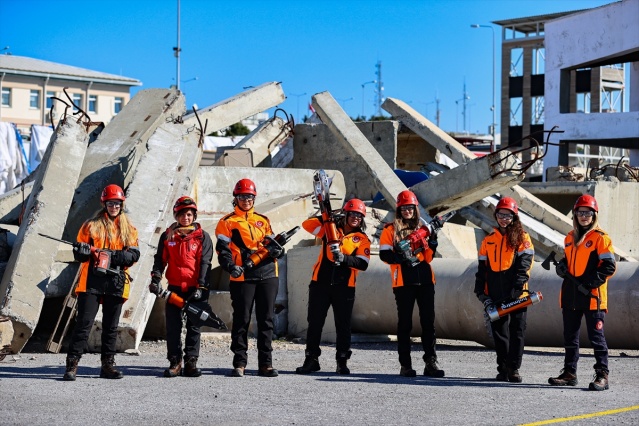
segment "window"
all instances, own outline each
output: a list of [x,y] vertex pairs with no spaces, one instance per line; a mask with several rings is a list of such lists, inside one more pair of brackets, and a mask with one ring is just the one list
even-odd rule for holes
[[[72,96],[73,101],[75,105],[76,105],[80,108],[83,108],[83,96],[82,94],[74,93]],[[75,107],[74,106],[74,112],[78,110]]]
[[30,90],[30,108],[33,109],[39,109],[40,107],[40,91],[38,90]]
[[1,105],[4,107],[11,107],[11,88],[2,88],[1,100],[2,98]]
[[49,109],[53,106],[53,101],[52,97],[55,97],[55,92],[53,91],[47,91],[46,98],[46,108]]
[[97,113],[97,96],[95,95],[89,95],[89,98],[88,111],[92,113]]
[[114,112],[115,114],[119,113],[122,109],[123,105],[123,98],[121,97],[115,97],[114,102]]

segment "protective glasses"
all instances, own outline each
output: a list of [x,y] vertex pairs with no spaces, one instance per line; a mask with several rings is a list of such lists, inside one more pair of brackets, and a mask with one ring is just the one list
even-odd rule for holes
[[415,209],[415,206],[413,205],[405,205],[400,207],[400,211],[411,211]]
[[235,197],[239,200],[242,201],[253,201],[255,198],[255,196],[251,194],[239,194]]
[[496,213],[496,217],[497,219],[506,220],[512,220],[514,216],[513,214],[503,213]]
[[105,203],[106,207],[115,208],[121,208],[122,204],[122,202],[120,201],[106,201]]
[[576,211],[576,215],[579,217],[593,217],[595,214],[595,212],[593,211]]
[[350,212],[349,211],[348,216],[351,217],[361,220],[364,218],[364,215],[360,213],[354,212]]

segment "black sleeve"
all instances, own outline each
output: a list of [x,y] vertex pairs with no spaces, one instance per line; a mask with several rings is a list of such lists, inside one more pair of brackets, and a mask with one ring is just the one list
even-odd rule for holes
[[218,261],[223,270],[230,273],[231,268],[235,265],[233,259],[231,250],[228,243],[220,238],[218,238],[216,244],[215,249],[218,255]]
[[515,261],[515,270],[516,276],[515,281],[513,284],[513,288],[517,290],[523,290],[524,286],[529,280],[529,273],[530,269],[533,259],[533,255],[526,253],[521,254],[523,255],[517,255]]
[[478,271],[476,274],[476,279],[475,283],[474,292],[478,297],[483,294],[484,294],[484,290],[487,273],[487,266],[485,261],[480,260],[478,264]]
[[154,261],[152,269],[152,272],[157,272],[161,276],[163,273],[166,266],[163,261],[163,252],[165,243],[167,235],[165,231],[161,236],[159,241],[157,250],[154,256]]
[[345,255],[342,264],[350,268],[358,269],[359,270],[364,271],[368,268],[369,262],[367,262],[363,259],[354,255]]
[[138,247],[127,247],[122,250],[113,250],[112,255],[111,262],[113,266],[130,267],[139,260],[140,254]]
[[198,280],[198,285],[201,287],[209,288],[210,284],[208,280],[209,273],[211,269],[211,261],[213,253],[213,247],[212,240],[210,236],[207,232],[203,232],[202,251],[202,256],[200,262],[200,270]]
[[380,260],[388,264],[398,264],[402,263],[402,259],[394,250],[386,249],[384,250],[380,250],[379,254]]

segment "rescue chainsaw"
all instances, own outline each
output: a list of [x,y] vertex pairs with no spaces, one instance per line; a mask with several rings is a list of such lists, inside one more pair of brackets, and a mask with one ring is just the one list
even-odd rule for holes
[[[111,261],[112,251],[105,249],[99,249],[93,246],[90,246],[91,254],[94,259],[94,272],[102,275],[111,274],[116,274],[116,275],[120,273],[120,268],[118,265],[115,269],[111,269]],[[41,233],[37,233],[39,235],[52,240],[66,244],[74,246],[74,245],[74,243],[60,239],[49,236]],[[74,252],[77,249],[74,247]]]
[[195,326],[206,326],[221,330],[226,330],[228,329],[224,321],[217,316],[212,310],[211,306],[206,301],[200,302],[190,302],[186,301],[181,297],[175,293],[167,289],[162,289],[157,296],[158,297],[163,298],[170,304],[182,309]]
[[529,292],[527,296],[520,298],[503,302],[497,305],[492,305],[487,308],[486,312],[491,322],[497,321],[500,318],[529,306],[539,303],[543,299],[542,292]]
[[396,243],[395,249],[399,253],[401,257],[409,263],[412,268],[420,262],[416,255],[427,247],[428,247],[428,240],[431,234],[435,234],[443,227],[444,223],[454,216],[457,211],[452,211],[441,216],[433,218],[430,222],[425,223],[419,228],[402,240]]
[[301,227],[297,226],[288,231],[283,232],[275,236],[266,236],[262,245],[263,246],[250,255],[248,259],[244,263],[244,267],[248,269],[252,269],[268,257],[271,250],[279,248],[279,249],[283,250],[283,246],[289,241],[294,234],[298,232]]
[[[330,200],[330,181],[324,169],[316,171],[313,178],[314,190],[314,194],[319,206],[321,214],[327,246],[335,258],[339,254],[341,241],[336,223],[336,216],[331,207]],[[340,263],[335,262],[337,266]]]

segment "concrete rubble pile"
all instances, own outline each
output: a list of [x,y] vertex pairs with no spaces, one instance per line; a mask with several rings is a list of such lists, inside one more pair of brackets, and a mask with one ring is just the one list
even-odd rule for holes
[[[255,168],[201,166],[200,132],[213,132],[280,104],[286,98],[279,83],[267,83],[187,116],[182,93],[163,89],[141,90],[89,146],[73,136],[74,155],[53,148],[32,187],[24,192],[28,198],[27,209],[13,244],[13,251],[0,286],[1,314],[12,320],[0,324],[0,344],[9,341],[13,353],[21,350],[36,326],[45,297],[59,297],[69,292],[77,267],[69,247],[37,236],[37,231],[74,242],[79,227],[99,206],[99,193],[106,184],[115,183],[126,189],[128,213],[139,231],[140,261],[129,271],[133,279],[130,299],[125,303],[119,325],[118,350],[135,349],[143,336],[164,337],[163,304],[147,291],[149,274],[160,235],[173,220],[171,206],[179,195],[193,194],[199,206],[198,220],[212,236],[218,220],[232,209],[231,187],[238,179],[249,178],[257,183],[256,210],[269,217],[276,233],[289,230],[318,211],[312,200],[312,178],[314,170],[323,168],[333,179],[334,208],[340,208],[344,200],[355,197],[370,201],[366,221],[373,240],[373,254],[368,271],[360,274],[352,324],[355,332],[386,335],[395,333],[396,317],[388,268],[377,256],[379,230],[392,219],[396,195],[407,187],[395,171],[399,164],[436,162],[446,156],[457,167],[438,167],[439,174],[429,174],[409,187],[418,197],[422,214],[426,219],[454,210],[459,214],[440,231],[438,256],[433,265],[437,276],[436,323],[438,337],[471,340],[489,345],[492,341],[473,292],[477,245],[495,224],[492,217],[498,194],[515,198],[520,206],[522,222],[533,239],[538,261],[551,251],[563,253],[563,236],[573,227],[565,206],[557,210],[527,189],[519,160],[506,149],[479,158],[400,100],[388,98],[382,107],[392,115],[392,121],[354,123],[327,91],[312,96],[312,104],[321,123],[295,125],[276,116],[263,123],[233,148],[250,150]],[[275,334],[305,337],[309,279],[319,248],[310,234],[300,230],[286,246],[287,254],[279,263],[280,288],[276,305]],[[612,280],[609,297],[620,313],[612,313],[606,323],[610,347],[639,347],[636,313],[631,308],[637,301],[639,275],[636,240],[612,235],[617,255],[631,262],[619,262],[619,273]],[[544,332],[562,320],[556,302],[559,284],[556,276],[534,264],[530,288],[543,291],[546,301],[530,310],[529,345],[562,345],[561,336]],[[221,270],[214,255],[210,281],[213,286],[210,302],[215,312],[230,326],[232,322],[228,274]],[[23,192],[19,188],[0,197],[0,223],[15,223],[21,209]],[[608,186],[583,182],[577,191],[616,197],[622,189],[607,181]],[[46,179],[54,175],[55,155],[64,158],[68,173],[54,190]],[[334,341],[334,323],[329,312],[323,337],[325,341]],[[90,349],[99,349],[100,314],[90,338]],[[12,271],[23,264],[30,268],[17,279]],[[400,133],[408,131],[413,135],[399,145]],[[58,204],[41,201],[54,193]],[[56,132],[61,147],[65,147],[60,128]],[[614,218],[601,216],[603,227]],[[550,190],[536,187],[537,194]],[[414,324],[420,324],[415,311]]]

